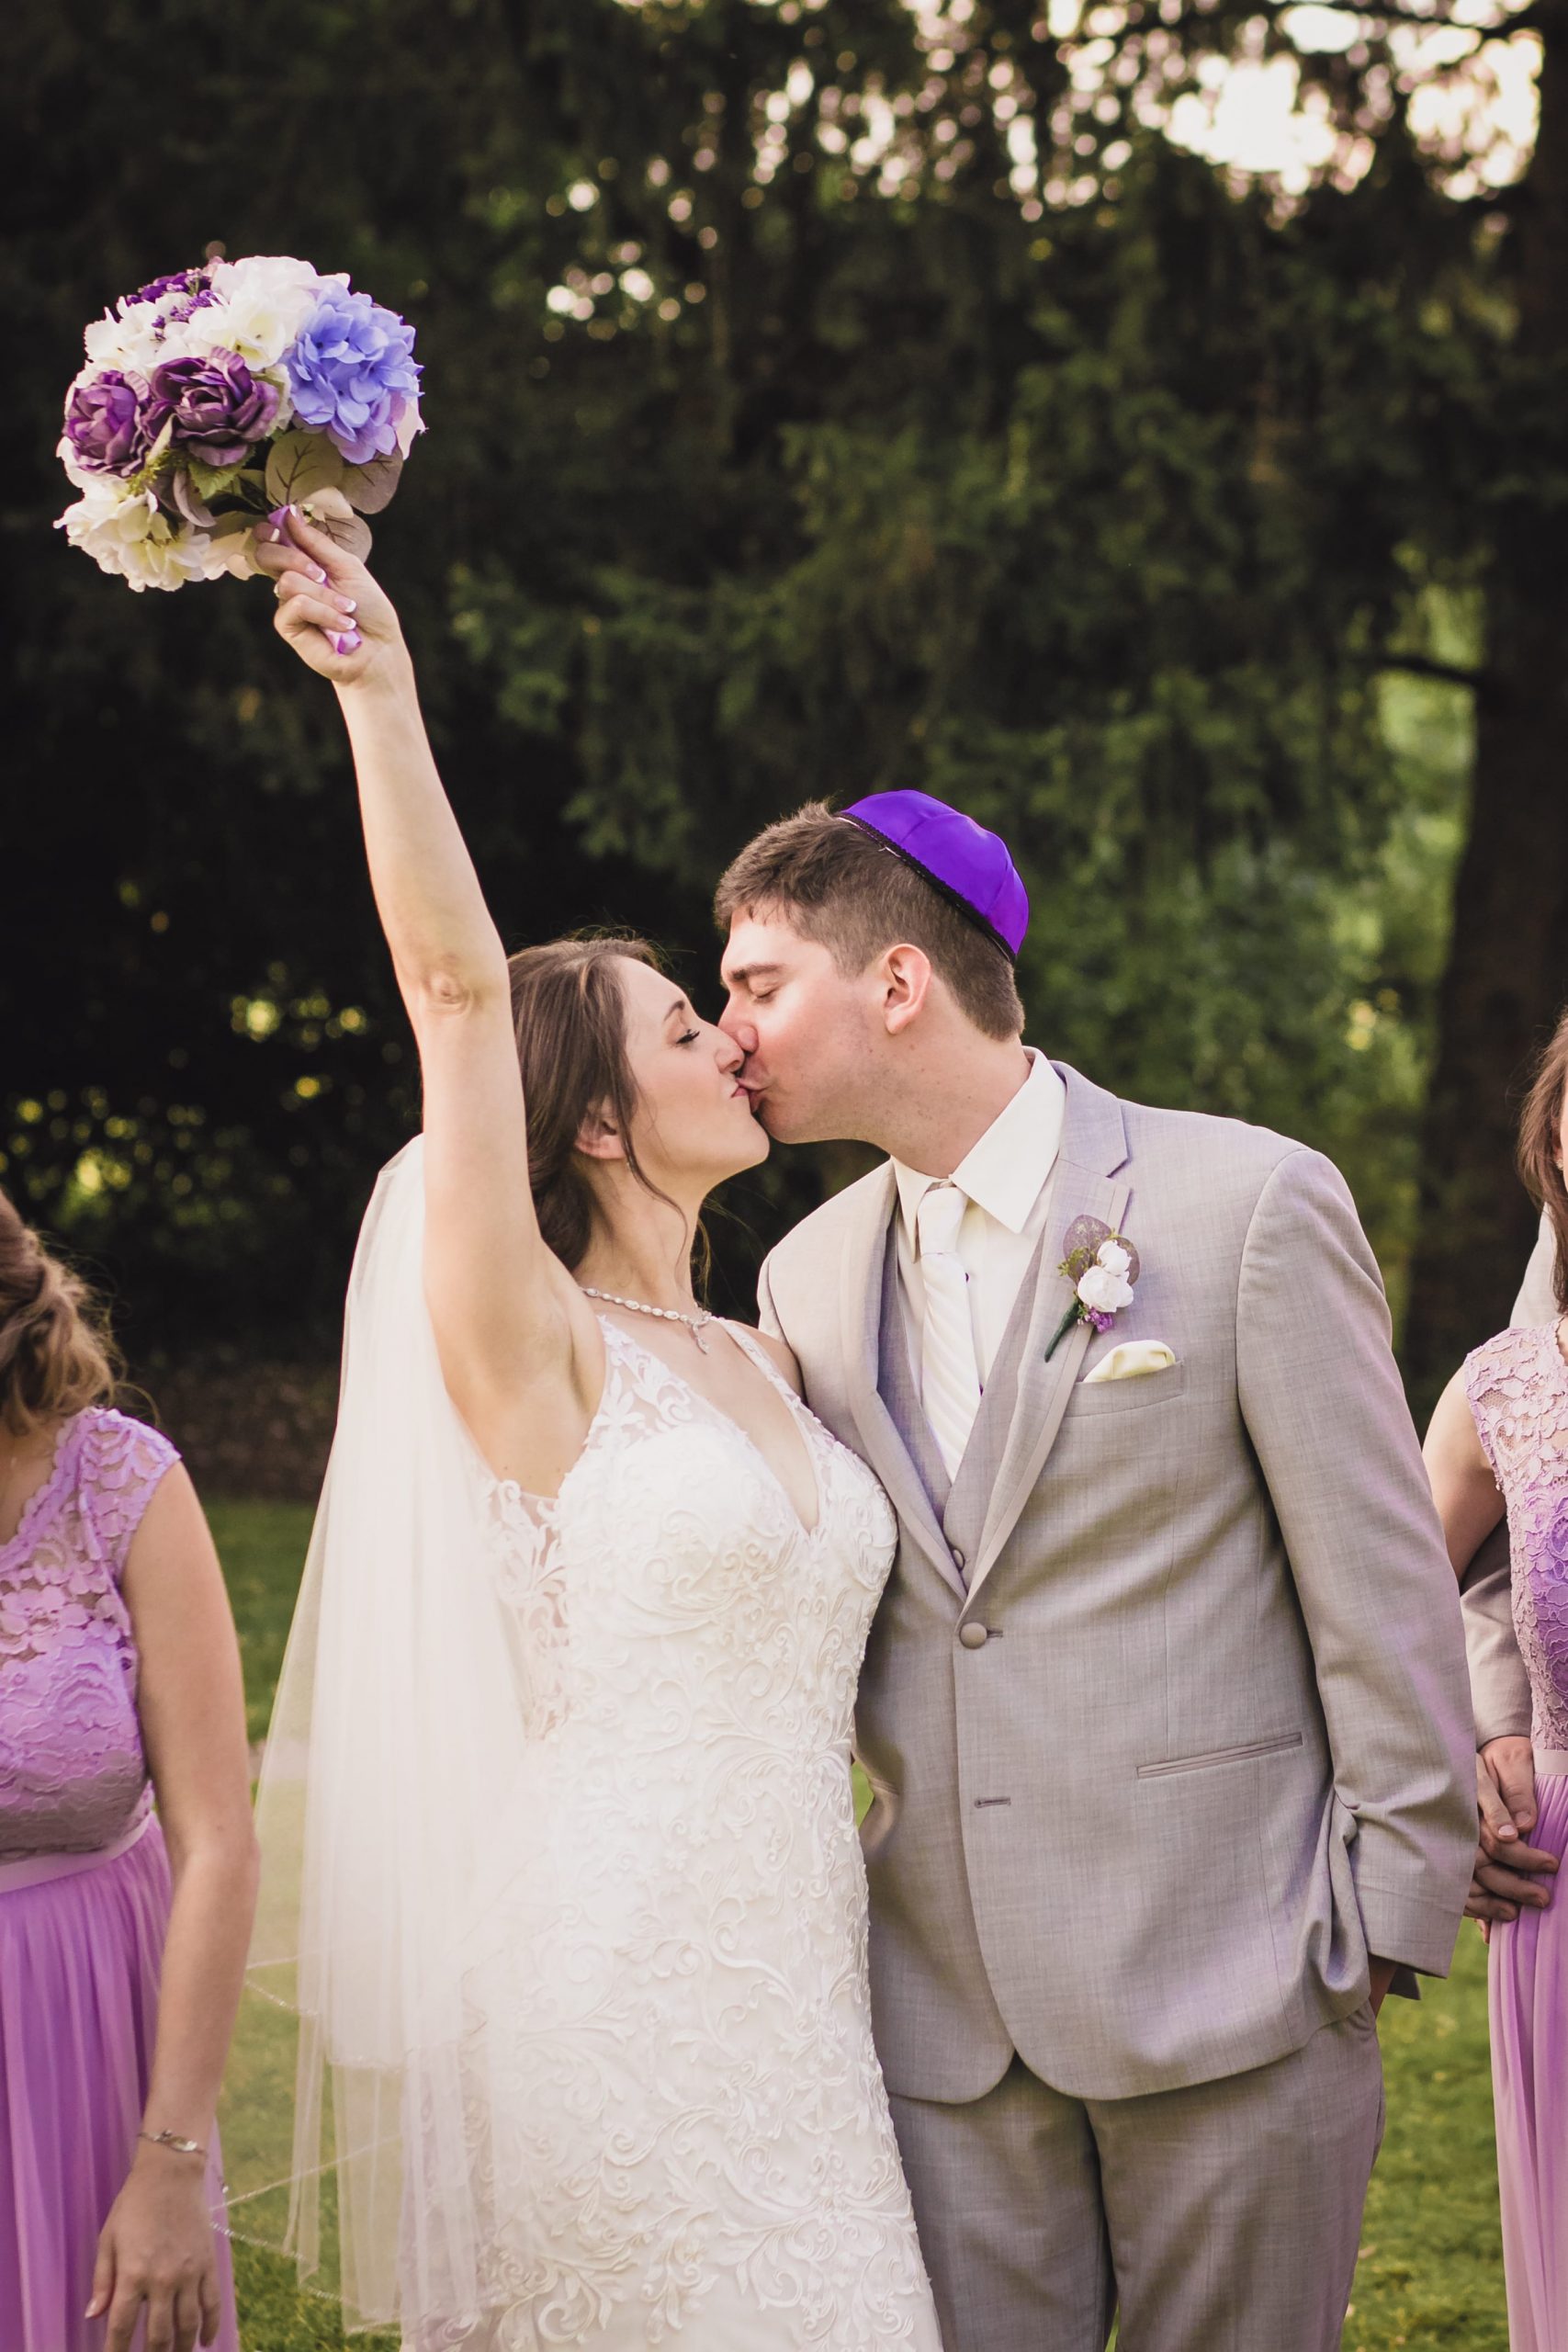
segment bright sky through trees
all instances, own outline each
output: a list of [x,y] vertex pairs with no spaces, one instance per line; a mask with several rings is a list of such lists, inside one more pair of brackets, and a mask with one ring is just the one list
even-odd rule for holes
[[[1345,55],[1385,25],[1398,89],[1408,95],[1410,128],[1438,166],[1450,194],[1462,199],[1518,178],[1536,132],[1540,40],[1531,30],[1507,30],[1526,0],[1420,0],[1389,12],[1307,1],[1279,12],[1280,28],[1302,56]],[[1267,54],[1266,24],[1260,17],[1239,58],[1210,58],[1200,71],[1201,91],[1182,93],[1170,108],[1168,130],[1182,145],[1247,175],[1275,175],[1285,193],[1298,192],[1325,172],[1343,186],[1359,178],[1371,161],[1374,121],[1349,134],[1335,123],[1325,92],[1303,85],[1301,64],[1287,53]],[[1079,0],[1053,0],[1051,23],[1059,35],[1088,31],[1112,9],[1080,8]]]

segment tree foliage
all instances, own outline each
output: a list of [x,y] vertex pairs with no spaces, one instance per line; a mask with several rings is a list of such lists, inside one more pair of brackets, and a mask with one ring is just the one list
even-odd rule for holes
[[[1126,1091],[1267,1119],[1342,1157],[1392,1265],[1410,1246],[1416,1132],[1463,775],[1469,611],[1505,452],[1496,406],[1513,322],[1506,214],[1450,193],[1411,125],[1390,9],[1357,46],[1304,61],[1348,160],[1292,201],[1220,173],[1167,135],[1171,100],[1202,86],[1205,56],[1287,40],[1271,6],[1117,6],[1067,33],[1019,0],[903,1],[280,0],[240,17],[203,0],[22,0],[8,96],[24,199],[5,286],[27,361],[6,503],[26,586],[9,639],[17,769],[7,822],[4,1178],[43,1219],[105,1261],[161,1331],[328,1327],[373,1169],[418,1117],[409,1051],[363,881],[347,769],[329,699],[273,643],[265,597],[232,586],[135,601],[45,537],[62,490],[49,456],[83,321],[112,295],[206,250],[304,252],[417,320],[431,427],[378,532],[378,562],[406,616],[441,761],[504,931],[514,943],[604,918],[676,940],[711,990],[708,891],[723,861],[755,826],[806,798],[915,784],[956,800],[1015,842],[1037,910],[1023,975],[1034,1037]],[[756,1246],[831,1172],[799,1157],[772,1166],[720,1248],[737,1296]]]

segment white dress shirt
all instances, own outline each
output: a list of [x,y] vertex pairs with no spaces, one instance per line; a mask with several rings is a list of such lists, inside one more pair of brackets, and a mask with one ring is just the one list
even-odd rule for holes
[[[1065,1113],[1066,1089],[1051,1062],[1029,1047],[1030,1076],[948,1179],[968,1198],[958,1237],[958,1254],[969,1277],[968,1295],[979,1380],[983,1386],[1003,1340],[1020,1289],[1046,1222]],[[897,1245],[899,1279],[916,1378],[923,1385],[924,1295],[915,1225],[921,1198],[938,1179],[894,1161],[899,1202]]]

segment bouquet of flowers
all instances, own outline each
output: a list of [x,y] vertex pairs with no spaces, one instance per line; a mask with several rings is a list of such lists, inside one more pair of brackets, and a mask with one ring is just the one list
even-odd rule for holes
[[298,258],[259,256],[210,264],[158,278],[121,300],[85,331],[86,365],[69,389],[59,455],[81,498],[58,519],[69,540],[138,591],[253,571],[251,530],[259,517],[296,502],[341,546],[362,556],[371,542],[364,518],[388,503],[414,436],[423,429],[413,328],[363,292],[351,292],[347,275],[323,276]]

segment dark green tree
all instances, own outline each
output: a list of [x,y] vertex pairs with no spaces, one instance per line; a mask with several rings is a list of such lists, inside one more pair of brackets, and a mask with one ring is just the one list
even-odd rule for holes
[[[1157,117],[1213,47],[1244,45],[1258,8],[1116,6],[1072,38],[1014,0],[919,13],[897,1],[368,0],[351,11],[276,0],[242,18],[197,0],[24,1],[7,93],[22,199],[4,286],[27,359],[5,501],[26,584],[8,639],[17,771],[8,815],[4,1173],[37,1214],[104,1258],[163,1331],[329,1325],[372,1170],[417,1115],[403,1033],[371,917],[334,714],[271,640],[265,594],[231,587],[133,600],[45,536],[64,492],[49,455],[83,320],[114,293],[206,248],[308,252],[418,320],[432,426],[378,531],[378,559],[414,639],[439,752],[503,927],[517,941],[598,917],[639,922],[709,956],[705,899],[723,859],[754,826],[805,797],[915,783],[952,796],[1016,840],[1039,910],[1025,975],[1037,1037],[1128,1090],[1270,1119],[1340,1153],[1391,1258],[1407,1234],[1430,925],[1419,789],[1385,726],[1389,670],[1448,671],[1429,632],[1434,582],[1469,583],[1497,454],[1489,405],[1508,350],[1510,228],[1443,193],[1393,85],[1360,129],[1392,33],[1308,65],[1372,161],[1283,205],[1170,144]],[[742,1204],[762,1239],[832,1171],[795,1159]],[[755,1242],[731,1235],[722,1254],[739,1295]]]

